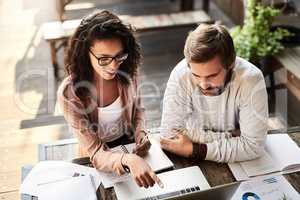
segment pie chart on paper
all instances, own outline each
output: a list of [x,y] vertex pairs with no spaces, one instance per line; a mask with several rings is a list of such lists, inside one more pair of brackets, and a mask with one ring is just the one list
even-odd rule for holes
[[261,198],[256,194],[251,192],[247,192],[243,194],[242,199],[243,200],[261,200]]

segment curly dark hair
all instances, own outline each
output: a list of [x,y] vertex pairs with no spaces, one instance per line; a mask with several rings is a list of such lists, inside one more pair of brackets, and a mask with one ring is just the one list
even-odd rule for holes
[[[105,10],[97,10],[85,17],[84,17],[69,42],[67,53],[65,59],[65,70],[67,75],[71,75],[74,86],[81,81],[92,81],[93,77],[93,70],[89,56],[89,50],[95,40],[110,39],[119,38],[122,43],[125,53],[128,53],[128,58],[120,65],[119,70],[121,73],[120,79],[122,84],[129,85],[129,78],[133,78],[136,74],[141,58],[140,47],[135,38],[133,32],[133,28],[129,25],[124,24],[117,16],[110,12]],[[89,92],[86,88],[78,88],[77,94],[82,97]]]

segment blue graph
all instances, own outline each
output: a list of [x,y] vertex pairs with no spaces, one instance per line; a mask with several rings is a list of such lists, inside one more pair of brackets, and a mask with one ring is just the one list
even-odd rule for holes
[[243,200],[248,200],[249,197],[252,197],[256,200],[261,200],[259,196],[256,194],[251,192],[247,192],[243,194],[242,199]]

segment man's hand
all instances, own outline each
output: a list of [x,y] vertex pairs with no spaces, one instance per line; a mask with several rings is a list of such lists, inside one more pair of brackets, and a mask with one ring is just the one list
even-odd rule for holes
[[193,145],[190,139],[186,136],[180,133],[177,133],[177,135],[175,137],[170,139],[162,137],[160,141],[161,147],[166,150],[178,155],[185,157],[189,157],[192,155],[193,149]]
[[130,171],[131,174],[133,178],[138,185],[140,187],[144,187],[146,188],[151,187],[156,183],[162,188],[163,188],[163,184],[156,174],[153,171],[150,167],[146,162],[145,160],[144,160],[140,157],[134,154],[125,154],[124,157],[124,164],[129,167]]

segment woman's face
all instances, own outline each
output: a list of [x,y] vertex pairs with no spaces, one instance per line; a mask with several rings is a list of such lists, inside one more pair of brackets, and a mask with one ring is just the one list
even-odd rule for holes
[[89,56],[90,56],[91,63],[95,73],[105,80],[113,80],[116,75],[119,67],[123,61],[127,58],[127,54],[124,54],[123,50],[123,46],[121,40],[119,39],[104,39],[102,40],[95,40],[90,48]]

